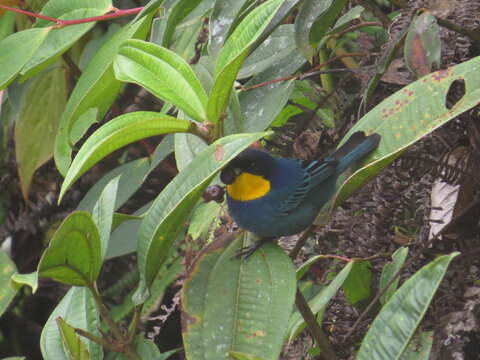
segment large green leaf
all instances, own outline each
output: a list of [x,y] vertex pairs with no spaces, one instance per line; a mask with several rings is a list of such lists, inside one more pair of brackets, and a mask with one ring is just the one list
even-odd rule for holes
[[91,124],[104,116],[120,90],[122,83],[115,78],[112,65],[114,54],[116,54],[121,43],[130,38],[143,38],[147,36],[152,16],[145,16],[141,20],[131,23],[113,35],[101,48],[88,64],[87,68],[83,72],[70,96],[64,113],[60,121],[60,125],[55,144],[55,150],[54,154],[56,165],[61,174],[65,175],[71,162],[72,146],[80,139]]
[[357,360],[365,360],[388,359],[394,360],[399,359],[414,334],[445,274],[450,263],[459,253],[453,253],[449,255],[441,256],[425,266],[408,279],[384,306],[373,322],[362,342],[360,349],[356,357]]
[[138,264],[141,276],[141,281],[136,302],[144,302],[148,296],[148,289],[162,263],[165,261],[168,250],[174,241],[184,222],[206,187],[216,175],[220,169],[249,145],[269,133],[253,133],[227,136],[218,140],[199,153],[165,188],[155,200],[143,221],[140,229],[138,243]]
[[86,286],[94,282],[97,278],[100,271],[102,260],[102,253],[100,239],[98,230],[89,212],[77,211],[69,215],[60,226],[55,233],[48,247],[43,254],[38,266],[38,272],[39,276],[52,278],[57,281],[72,285]]
[[20,111],[15,126],[15,151],[22,192],[27,199],[34,171],[52,157],[54,146],[54,142],[60,118],[64,110],[67,99],[66,72],[64,67],[59,64],[46,70],[28,82],[27,87],[22,97]]
[[[24,65],[33,55],[38,48],[44,41],[51,29],[47,28],[48,29],[29,29],[15,33],[7,37],[0,41],[0,67],[2,70],[0,73],[0,89],[5,88],[16,76]],[[15,52],[11,50],[15,48]]]
[[[315,314],[324,310],[329,301],[333,298],[347,278],[353,266],[353,262],[349,262],[342,270],[331,282],[328,286],[324,288],[314,297],[309,301],[309,305],[313,313]],[[291,315],[288,324],[288,329],[287,338],[290,343],[306,326],[305,322],[298,310]]]
[[[83,287],[72,287],[63,298],[51,314],[44,326],[42,332],[40,339],[40,347],[44,359],[66,360],[70,360],[64,348],[61,335],[55,320],[59,317],[63,318],[68,324],[76,328],[80,328],[100,337],[99,331],[100,323],[94,300],[88,289]],[[103,351],[101,346],[84,338],[81,340],[87,344],[88,350],[92,359],[103,359]]]
[[13,299],[18,289],[13,285],[11,279],[14,274],[16,274],[16,267],[14,263],[4,251],[0,250],[0,317],[6,310]]
[[214,84],[209,97],[207,108],[207,114],[209,122],[216,123],[225,111],[228,105],[233,84],[243,62],[251,50],[251,46],[264,31],[282,4],[284,0],[269,0],[257,7],[245,17],[226,41],[218,56],[216,66]]
[[[348,178],[338,190],[334,204],[337,206],[392,162],[409,146],[445,123],[477,105],[480,100],[480,74],[477,70],[480,66],[480,56],[471,60],[447,69],[430,74],[405,87],[380,103],[355,124],[345,136],[343,142],[355,132],[361,130],[371,133],[379,133],[382,138],[378,148],[368,157],[368,165],[361,168]],[[445,104],[445,99],[450,88],[455,81],[465,81],[465,95],[449,109]]]
[[168,133],[181,132],[187,132],[194,129],[195,125],[191,122],[174,118],[169,116],[154,112],[132,112],[120,116],[107,123],[95,131],[87,140],[80,149],[66,175],[60,193],[59,199],[61,200],[66,190],[84,173],[100,160],[114,151],[128,144],[147,137]]
[[117,79],[138,84],[144,87],[159,98],[175,105],[195,120],[202,121],[206,120],[206,109],[207,97],[206,93],[189,64],[182,58],[170,50],[148,42],[137,40],[129,40],[122,45],[115,59],[114,66]]
[[233,235],[228,235],[210,244],[199,254],[186,278],[182,291],[182,332],[187,359],[204,360],[228,359],[231,352],[236,352],[256,356],[262,359],[277,360],[283,343],[288,321],[295,297],[296,287],[295,272],[290,259],[278,246],[270,243],[265,245],[246,261],[231,259],[244,244],[244,240],[249,235],[242,233],[232,242]]

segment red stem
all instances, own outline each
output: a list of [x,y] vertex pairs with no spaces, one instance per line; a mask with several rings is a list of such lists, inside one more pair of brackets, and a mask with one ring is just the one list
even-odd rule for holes
[[67,26],[85,23],[98,21],[102,21],[125,16],[133,15],[138,13],[142,11],[144,7],[139,7],[135,8],[122,10],[118,9],[113,9],[113,11],[109,13],[104,15],[86,18],[82,19],[68,20],[63,20],[46,16],[39,14],[16,8],[3,5],[0,5],[0,9],[4,10],[18,13],[37,18],[43,19],[48,21],[53,22],[59,27]]

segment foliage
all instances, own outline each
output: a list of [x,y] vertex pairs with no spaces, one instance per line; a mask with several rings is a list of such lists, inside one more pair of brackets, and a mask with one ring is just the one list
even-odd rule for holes
[[[347,54],[361,34],[386,39],[381,17],[347,1],[286,0],[248,1],[151,1],[132,12],[115,9],[109,0],[50,0],[39,6],[41,15],[33,25],[25,21],[25,14],[17,14],[17,27],[13,27],[11,12],[0,15],[0,89],[5,90],[0,116],[3,124],[14,123],[16,159],[23,197],[28,202],[39,169],[53,157],[57,172],[64,177],[54,199],[62,206],[72,200],[74,192],[83,191],[80,182],[114,158],[118,165],[100,179],[54,230],[33,274],[19,274],[6,252],[0,250],[0,315],[17,296],[27,296],[26,284],[36,292],[38,276],[71,286],[43,325],[40,344],[44,359],[164,359],[176,353],[172,346],[163,352],[139,330],[153,304],[160,301],[176,278],[182,277],[181,304],[183,351],[187,359],[278,359],[283,347],[310,325],[322,357],[332,358],[319,329],[330,302],[342,290],[347,303],[363,309],[373,297],[375,277],[368,259],[349,259],[341,271],[331,263],[320,287],[305,278],[318,261],[330,258],[322,254],[303,261],[296,274],[292,260],[275,244],[266,244],[246,263],[232,257],[253,235],[243,232],[227,233],[222,205],[205,206],[201,199],[207,186],[218,183],[217,174],[228,162],[256,141],[276,142],[276,126],[291,125],[344,135],[339,145],[355,131],[381,134],[380,146],[347,177],[339,181],[337,194],[324,213],[326,220],[343,203],[423,137],[480,103],[480,56],[439,71],[441,48],[440,32],[436,17],[427,11],[413,15],[411,25],[395,43],[397,49],[405,36],[405,62],[417,80],[382,100],[349,128],[331,84],[342,81],[327,69],[335,60],[354,73],[358,67],[354,54]],[[357,359],[416,358],[412,339],[456,253],[440,256],[421,268],[399,286],[398,276],[408,258],[408,248],[399,248],[380,274],[381,305],[357,352]],[[134,252],[136,256],[135,291],[127,280],[120,302],[110,311],[99,287],[106,260]],[[172,151],[179,171],[152,199],[145,200],[129,213],[119,213]],[[151,109],[122,110],[118,98],[140,87],[149,91],[156,105]],[[368,103],[395,52],[391,47],[360,98]],[[138,16],[107,30],[94,21],[134,14]],[[457,82],[464,81],[464,96],[449,105],[444,100]],[[129,150],[143,143],[149,156],[127,161]],[[431,350],[431,333],[422,332],[422,358],[427,358]],[[155,151],[147,138],[162,139]],[[301,296],[309,297],[306,310],[297,299]],[[187,268],[183,269],[179,260],[185,254]],[[123,288],[122,279],[112,281]],[[307,315],[314,315],[314,326]]]

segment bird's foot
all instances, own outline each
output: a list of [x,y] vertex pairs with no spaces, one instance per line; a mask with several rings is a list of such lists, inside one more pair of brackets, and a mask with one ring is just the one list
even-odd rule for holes
[[240,248],[232,258],[235,259],[240,259],[244,261],[245,261],[267,242],[272,239],[270,238],[262,238],[258,240],[251,243],[250,245]]

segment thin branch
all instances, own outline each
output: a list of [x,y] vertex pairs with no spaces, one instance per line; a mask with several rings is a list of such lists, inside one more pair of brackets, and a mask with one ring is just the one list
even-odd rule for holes
[[[355,52],[353,53],[349,53],[336,56],[314,67],[307,72],[302,74],[298,74],[280,78],[274,79],[254,85],[247,88],[242,88],[241,91],[248,91],[257,88],[269,85],[280,82],[307,77],[312,75],[321,68],[344,57],[367,56],[376,55],[368,52]],[[338,72],[338,69],[335,69],[334,72]]]
[[297,287],[295,303],[298,309],[312,334],[320,349],[320,357],[325,360],[336,360],[337,358],[334,351],[331,343],[319,325],[315,316],[312,312],[306,300],[303,295]]
[[480,29],[476,29],[472,30],[466,29],[449,21],[436,16],[436,21],[437,19],[438,24],[448,29],[466,36],[475,41],[480,41]]
[[0,9],[12,12],[23,14],[28,16],[45,20],[49,21],[54,23],[56,27],[61,27],[74,25],[86,23],[90,22],[103,21],[126,16],[137,14],[143,10],[143,7],[139,7],[135,8],[122,10],[120,9],[113,8],[112,11],[104,15],[80,19],[68,20],[63,20],[47,16],[17,8],[11,7],[4,5],[0,5]]
[[105,349],[109,351],[118,352],[118,350],[115,345],[111,344],[107,341],[102,338],[92,334],[82,329],[78,328],[74,328],[75,333],[92,341],[100,345]]

